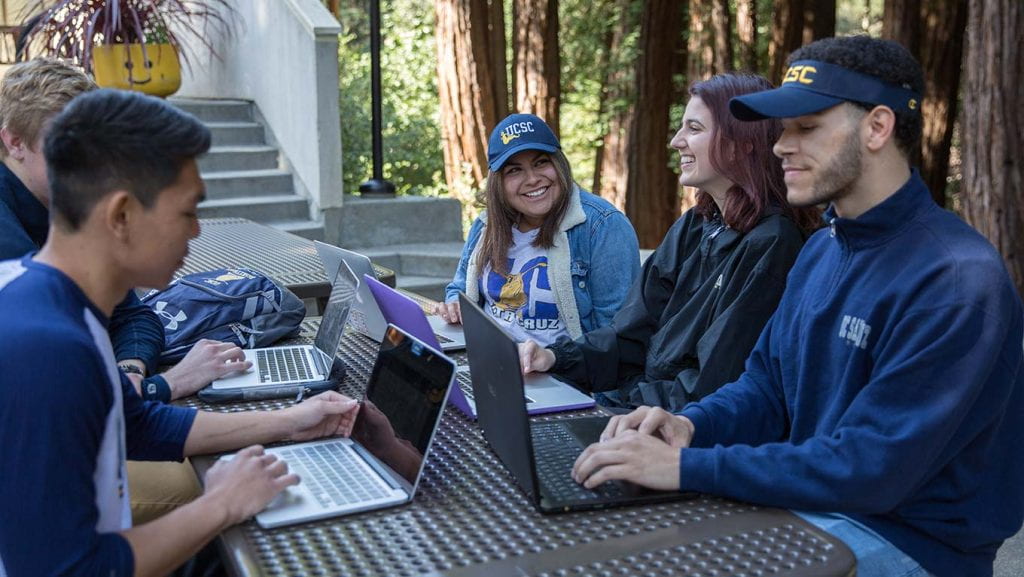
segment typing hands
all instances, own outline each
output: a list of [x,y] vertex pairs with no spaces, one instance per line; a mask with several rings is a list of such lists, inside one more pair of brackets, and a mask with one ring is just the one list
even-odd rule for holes
[[590,445],[577,460],[572,470],[573,479],[590,489],[610,480],[624,480],[657,490],[678,490],[680,481],[680,449],[688,447],[693,435],[693,424],[686,418],[673,415],[659,408],[642,407],[629,414],[612,417],[602,434],[600,442]]

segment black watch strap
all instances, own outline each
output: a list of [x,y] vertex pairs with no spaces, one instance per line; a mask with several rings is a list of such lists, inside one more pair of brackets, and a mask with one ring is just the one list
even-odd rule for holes
[[136,365],[129,363],[119,363],[118,366],[124,373],[129,374],[137,374],[144,377],[145,375],[144,371]]

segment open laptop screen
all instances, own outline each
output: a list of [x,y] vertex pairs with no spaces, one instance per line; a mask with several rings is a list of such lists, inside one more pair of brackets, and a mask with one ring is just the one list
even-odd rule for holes
[[423,460],[442,410],[455,368],[451,360],[398,330],[394,326],[389,326],[379,352],[368,386],[365,399],[353,429],[352,438],[411,483],[415,483],[423,464]]
[[325,307],[322,319],[314,341],[314,346],[334,359],[337,353],[348,315],[353,303],[359,284],[358,280],[344,262],[341,262],[335,275],[329,299]]

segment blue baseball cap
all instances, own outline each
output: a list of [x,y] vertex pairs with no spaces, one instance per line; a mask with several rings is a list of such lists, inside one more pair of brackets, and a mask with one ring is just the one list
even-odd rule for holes
[[785,75],[781,86],[774,89],[733,97],[729,103],[729,110],[736,119],[747,121],[761,120],[767,118],[790,118],[816,113],[848,101],[876,105],[885,105],[897,113],[920,113],[920,95],[908,87],[891,84],[877,77],[847,69],[837,65],[811,60],[801,60],[792,63]]
[[551,153],[560,150],[560,143],[548,125],[540,118],[531,114],[511,114],[500,122],[490,135],[488,146],[488,164],[490,171],[495,172],[499,170],[510,157],[519,152],[526,150],[538,150]]

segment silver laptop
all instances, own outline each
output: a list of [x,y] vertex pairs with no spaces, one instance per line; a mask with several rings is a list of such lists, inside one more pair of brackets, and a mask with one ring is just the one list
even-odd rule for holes
[[336,438],[265,449],[287,462],[290,471],[299,475],[301,482],[287,489],[255,517],[261,527],[270,528],[382,508],[409,502],[413,499],[455,374],[455,364],[445,356],[395,327],[388,327],[350,438]]
[[314,344],[250,349],[244,349],[245,359],[253,363],[250,371],[233,373],[210,384],[212,390],[295,385],[320,382],[328,380],[337,358],[336,354],[344,331],[344,327],[355,299],[360,283],[348,267],[341,263],[336,269],[332,284],[331,293],[314,340]]
[[[349,318],[349,325],[356,331],[378,342],[382,339],[387,323],[365,283],[361,283],[352,312]],[[325,270],[336,270],[338,263],[345,262],[358,279],[362,279],[365,275],[377,279],[375,271],[369,258],[364,255],[317,241],[313,241]],[[461,325],[453,325],[436,315],[428,315],[427,318],[443,351],[456,351],[466,349],[465,336]]]

